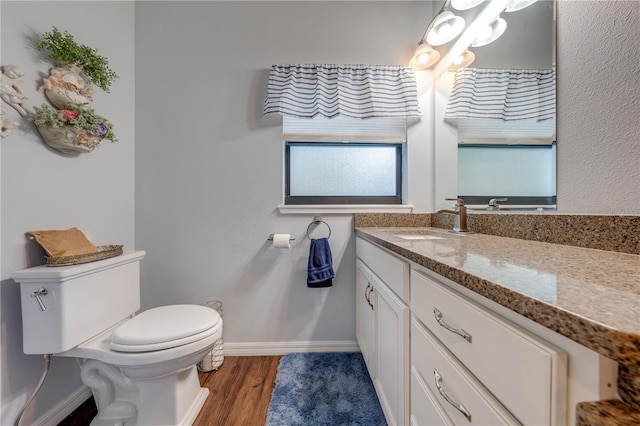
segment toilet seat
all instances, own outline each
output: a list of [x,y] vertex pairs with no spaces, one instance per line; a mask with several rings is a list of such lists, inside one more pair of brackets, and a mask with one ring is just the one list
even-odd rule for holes
[[126,321],[112,331],[110,346],[112,350],[122,352],[141,352],[158,351],[188,344],[202,339],[211,334],[211,329],[219,325],[221,318],[218,312],[208,307],[188,304],[163,306],[150,309]]

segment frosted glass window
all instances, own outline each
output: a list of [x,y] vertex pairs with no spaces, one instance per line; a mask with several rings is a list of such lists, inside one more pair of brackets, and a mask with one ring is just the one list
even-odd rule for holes
[[502,196],[525,197],[555,197],[556,165],[555,144],[543,146],[458,146],[458,195],[463,196]]
[[287,142],[286,147],[286,166],[285,204],[320,204],[325,203],[350,204],[401,203],[401,144],[333,143],[305,143]]

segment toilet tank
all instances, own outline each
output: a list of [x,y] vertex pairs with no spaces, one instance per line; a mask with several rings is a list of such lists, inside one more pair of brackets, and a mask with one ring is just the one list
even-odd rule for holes
[[71,266],[39,266],[18,271],[12,274],[12,278],[20,285],[22,314],[23,338],[23,350],[25,354],[53,354],[63,352],[74,347],[134,314],[140,307],[140,261],[145,255],[145,251],[127,251],[121,255],[103,260]]

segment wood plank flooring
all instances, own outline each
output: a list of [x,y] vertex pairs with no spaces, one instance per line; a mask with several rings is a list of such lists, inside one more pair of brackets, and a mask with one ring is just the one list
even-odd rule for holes
[[224,425],[251,426],[264,425],[266,418],[267,411],[275,381],[277,368],[281,356],[261,356],[257,357],[225,357],[224,361],[218,371],[210,373],[201,373],[201,385],[210,389],[211,393],[194,424],[199,426],[212,425]]
[[[268,406],[273,388],[280,356],[249,356],[237,357],[225,356],[224,361],[218,370],[210,373],[199,373],[201,386],[209,388],[210,394],[193,426],[214,426],[223,425],[246,426],[259,426],[265,423]],[[97,411],[92,397],[61,422],[57,426],[87,426],[95,416]]]

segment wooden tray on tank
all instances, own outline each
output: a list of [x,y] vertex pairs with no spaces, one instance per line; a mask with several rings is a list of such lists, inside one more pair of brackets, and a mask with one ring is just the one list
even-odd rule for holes
[[96,247],[98,251],[94,253],[70,256],[50,257],[45,256],[47,266],[67,266],[91,262],[105,259],[117,256],[123,254],[123,245],[105,245]]

